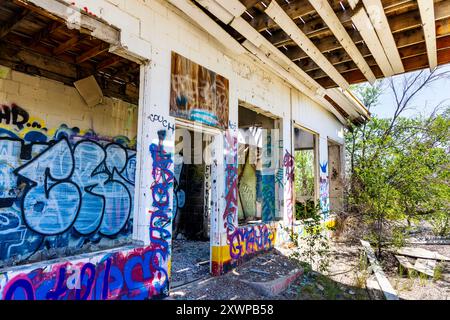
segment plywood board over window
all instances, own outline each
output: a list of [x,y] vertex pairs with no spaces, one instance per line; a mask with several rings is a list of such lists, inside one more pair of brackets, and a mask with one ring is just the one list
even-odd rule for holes
[[171,81],[170,114],[175,117],[191,120],[199,123],[224,129],[228,128],[229,104],[229,81],[224,77],[206,68],[201,66],[182,56],[172,51]]

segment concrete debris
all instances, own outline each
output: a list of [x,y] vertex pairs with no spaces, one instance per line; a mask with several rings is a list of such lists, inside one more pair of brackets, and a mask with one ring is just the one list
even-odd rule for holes
[[418,271],[431,277],[435,276],[434,275],[434,271],[436,266],[436,262],[435,260],[419,259],[421,258],[417,259],[415,265],[414,264],[414,269]]
[[450,258],[447,257],[437,252],[428,250],[423,248],[404,247],[395,251],[397,255],[407,256],[416,258],[429,259],[443,261],[450,261]]
[[173,240],[172,259],[171,287],[178,287],[206,276],[209,274],[209,265],[210,245],[209,241],[199,241]]
[[270,275],[270,272],[263,271],[261,270],[255,269],[251,268],[253,269],[248,269],[252,272],[253,272],[261,274]]

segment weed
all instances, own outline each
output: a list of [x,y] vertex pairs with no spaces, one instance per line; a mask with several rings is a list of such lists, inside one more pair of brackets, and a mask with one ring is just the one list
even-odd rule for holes
[[436,266],[434,271],[433,280],[434,282],[438,281],[442,279],[442,275],[444,268],[444,264],[441,260]]

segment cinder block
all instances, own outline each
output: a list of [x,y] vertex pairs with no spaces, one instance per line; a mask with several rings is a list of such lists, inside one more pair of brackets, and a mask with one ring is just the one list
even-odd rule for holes
[[22,84],[28,85],[36,87],[39,87],[40,83],[40,77],[38,77],[19,72],[15,71],[12,71],[12,80],[18,82]]
[[4,92],[8,93],[6,94],[11,94],[18,95],[19,93],[19,83],[11,80],[4,80]]

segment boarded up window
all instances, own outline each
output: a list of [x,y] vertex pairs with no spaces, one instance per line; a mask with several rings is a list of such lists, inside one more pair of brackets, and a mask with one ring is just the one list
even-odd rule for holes
[[198,122],[207,125],[225,129],[228,127],[229,106],[229,80],[191,61],[176,53],[172,52],[171,81],[170,114],[175,117],[182,118]]

